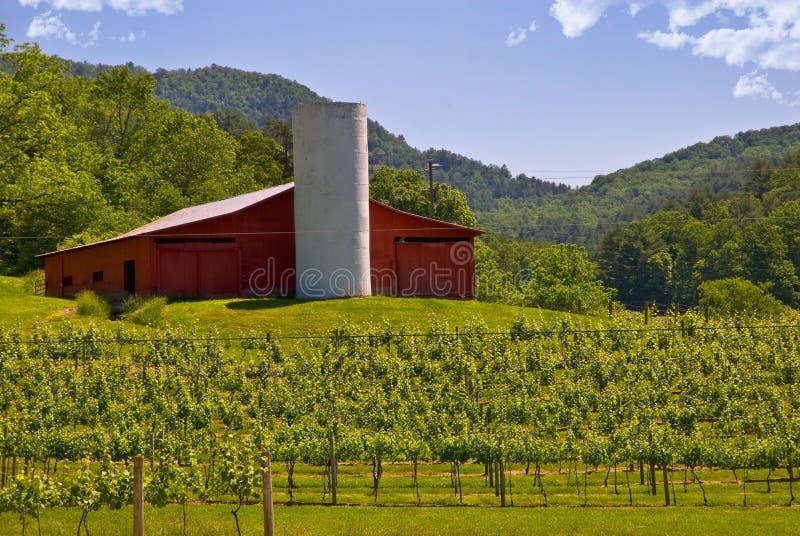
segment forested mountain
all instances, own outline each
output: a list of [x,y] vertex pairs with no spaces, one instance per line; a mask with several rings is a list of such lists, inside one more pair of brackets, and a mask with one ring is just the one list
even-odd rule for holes
[[[737,190],[703,190],[685,200],[683,208],[677,204],[670,210],[661,211],[647,218],[610,229],[600,242],[596,256],[606,283],[617,288],[619,297],[627,303],[636,304],[648,299],[663,304],[697,305],[699,298],[698,291],[705,282],[742,279],[757,283],[785,304],[800,307],[800,144],[777,159],[759,158],[737,168],[745,180]],[[773,133],[783,131],[796,135],[797,127],[786,129],[772,129]]]
[[618,224],[644,218],[664,209],[675,208],[693,210],[712,199],[735,192],[747,181],[751,170],[762,162],[778,162],[791,148],[800,144],[800,124],[717,137],[706,143],[700,143],[610,174],[596,177],[591,184],[556,196],[498,200],[494,209],[477,212],[478,220],[482,226],[508,236],[546,242],[564,242],[582,244],[594,252],[605,232]]
[[[157,70],[154,74],[156,81],[155,95],[185,110],[197,113],[234,112],[244,117],[260,128],[265,128],[271,118],[290,123],[290,110],[296,103],[328,101],[303,85],[274,74],[262,74],[213,65],[201,69]],[[373,169],[383,165],[399,168],[425,169],[429,160],[440,165],[436,172],[436,179],[464,191],[473,210],[491,210],[498,198],[546,197],[567,191],[568,187],[520,175],[513,178],[505,166],[486,165],[476,160],[442,149],[421,151],[408,144],[403,137],[392,134],[372,119],[368,123],[370,162]]]

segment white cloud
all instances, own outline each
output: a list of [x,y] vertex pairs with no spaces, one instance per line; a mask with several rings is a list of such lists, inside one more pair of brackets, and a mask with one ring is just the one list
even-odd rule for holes
[[70,42],[74,42],[77,38],[76,34],[69,29],[63,22],[60,15],[53,15],[49,11],[35,17],[30,24],[26,34],[30,39],[43,38],[47,39],[51,38],[64,39]]
[[[781,70],[800,71],[800,1],[796,0],[553,0],[549,12],[561,25],[563,34],[570,38],[578,37],[594,26],[608,9],[616,5],[626,4],[632,17],[643,8],[657,3],[667,10],[668,20],[667,28],[638,32],[639,39],[667,50],[689,49],[694,56],[719,59],[729,65],[741,67],[753,66],[758,70]],[[757,96],[790,105],[800,105],[800,92],[789,94],[782,93],[771,85],[765,75],[754,71],[741,77],[733,91],[736,96]]]
[[684,0],[674,0],[667,3],[669,14],[669,29],[674,32],[682,28],[694,26],[701,20],[715,11],[715,2],[711,1],[688,3]]
[[561,24],[563,34],[569,38],[575,38],[580,36],[587,30],[595,25],[608,7],[620,1],[618,0],[557,0],[551,5],[550,14]]
[[505,42],[508,47],[513,47],[517,46],[527,39],[528,32],[532,33],[536,31],[536,24],[535,20],[531,22],[528,28],[522,28],[512,29],[508,35]]
[[[639,32],[638,38],[662,48],[675,49],[690,46],[694,55],[721,59],[731,65],[741,66],[751,63],[762,69],[777,69],[800,70],[800,0],[652,0],[666,8],[669,18],[668,33],[660,30]],[[612,6],[625,3],[633,17],[648,3],[636,0],[554,0],[550,8],[550,13],[561,24],[564,35],[570,38],[578,37],[597,24],[602,15]],[[688,31],[708,17],[713,15],[708,28],[700,32]]]
[[129,15],[143,15],[151,10],[166,15],[170,15],[183,10],[182,0],[106,0],[109,6],[117,10],[124,11]]
[[515,30],[513,28],[508,35],[505,42],[508,47],[514,47],[522,43],[527,37],[527,31],[523,28],[519,28]]
[[659,30],[654,32],[643,32],[638,34],[638,37],[643,40],[664,49],[678,49],[694,42],[694,38],[686,34],[678,32],[663,32]]
[[[721,59],[730,65],[743,66],[751,63],[762,69],[800,70],[800,3],[795,0],[712,0],[690,5],[682,0],[668,3],[670,33],[657,32],[644,32],[637,34],[640,38],[661,48],[674,49],[689,45],[694,55]],[[717,26],[693,35],[686,31],[711,14],[717,16]],[[736,18],[731,21],[730,15]]]
[[97,41],[99,37],[100,21],[96,21],[94,25],[92,30],[87,34],[88,39],[80,45],[85,48],[94,45]]
[[52,9],[61,10],[92,11],[100,11],[102,8],[103,0],[19,0],[20,5],[32,7],[36,8],[40,5],[49,5]]
[[784,103],[784,95],[779,91],[770,83],[766,74],[759,74],[757,70],[740,77],[733,91],[733,95],[738,98],[747,97],[769,99],[779,103]]
[[135,34],[135,33],[131,31],[126,35],[115,38],[118,42],[125,43],[133,42],[139,40],[144,39],[146,34],[143,29],[139,34]]
[[66,41],[73,45],[84,47],[84,48],[92,46],[96,43],[99,37],[100,21],[95,22],[92,30],[85,34],[77,34],[71,30],[61,19],[61,15],[49,11],[37,16],[32,20],[26,33],[27,37],[34,39],[38,38],[49,39],[61,39]]
[[100,11],[106,6],[114,10],[125,12],[129,16],[145,15],[148,11],[152,11],[166,15],[175,14],[183,9],[182,0],[18,0],[21,6],[37,7],[44,5],[56,10],[91,11]]

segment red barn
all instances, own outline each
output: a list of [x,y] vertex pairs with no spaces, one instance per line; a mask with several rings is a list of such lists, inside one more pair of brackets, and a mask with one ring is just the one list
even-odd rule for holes
[[[126,294],[186,296],[274,296],[291,294],[295,288],[294,184],[290,183],[223,200],[183,209],[112,239],[41,255],[45,263],[46,294],[50,296],[70,296],[85,288],[103,295],[120,296]],[[474,297],[474,237],[480,234],[478,230],[404,212],[374,200],[369,200],[371,289],[373,295],[461,297]]]

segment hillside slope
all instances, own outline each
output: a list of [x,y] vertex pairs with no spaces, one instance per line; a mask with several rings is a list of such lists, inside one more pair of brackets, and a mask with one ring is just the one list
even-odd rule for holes
[[[369,123],[370,165],[423,170],[429,160],[439,164],[434,178],[464,191],[481,227],[507,236],[536,241],[577,243],[594,250],[605,232],[615,225],[647,217],[667,208],[686,208],[699,199],[718,196],[737,191],[746,180],[753,163],[762,160],[778,161],[791,147],[800,144],[800,124],[743,132],[730,136],[720,136],[594,179],[590,185],[575,189],[520,175],[514,178],[505,166],[491,165],[442,149],[417,150],[402,137],[393,134],[372,119]],[[167,100],[175,106],[195,113],[231,111],[262,128],[269,116],[289,122],[291,107],[302,102],[316,102],[328,100],[306,86],[274,74],[262,74],[214,65],[198,69],[156,70],[156,97]],[[71,69],[74,74],[91,77],[108,66],[74,63]]]
[[477,217],[482,226],[505,235],[532,240],[578,243],[593,249],[607,230],[618,224],[644,218],[665,209],[690,209],[693,203],[730,194],[740,189],[759,162],[776,162],[791,149],[800,145],[800,124],[737,133],[733,136],[719,136],[708,142],[699,143],[610,174],[596,177],[589,185],[552,197],[500,200],[495,209],[478,212]]
[[[291,108],[299,103],[329,101],[303,85],[274,74],[264,74],[214,65],[198,69],[159,70],[155,71],[157,97],[167,100],[175,106],[196,113],[208,113],[217,111],[232,110],[245,117],[260,127],[264,128],[267,118],[273,117],[289,123]],[[513,178],[505,166],[486,165],[479,161],[442,149],[421,151],[408,144],[403,137],[391,133],[374,120],[368,123],[370,162],[372,167],[383,165],[399,168],[406,167],[419,170],[425,169],[429,160],[439,164],[436,174],[436,180],[456,187],[465,192],[473,209],[486,210],[493,208],[497,198],[544,197],[569,190],[564,186],[521,175]]]

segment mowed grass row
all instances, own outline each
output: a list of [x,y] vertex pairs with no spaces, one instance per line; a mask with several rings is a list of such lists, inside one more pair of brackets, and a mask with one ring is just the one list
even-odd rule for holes
[[[431,508],[329,507],[317,506],[277,506],[275,510],[275,533],[280,536],[298,535],[307,536],[407,536],[462,535],[466,536],[579,535],[693,535],[715,536],[795,535],[800,521],[800,508],[746,508],[742,507],[682,508],[647,507],[595,508],[517,508],[513,509],[453,507]],[[236,530],[230,504],[205,505],[191,504],[186,507],[188,536],[236,535]],[[179,536],[183,534],[181,506],[172,505],[161,509],[145,506],[145,534],[149,536]],[[90,534],[106,536],[129,535],[132,531],[132,508],[127,507],[117,511],[102,510],[91,513],[88,519]],[[76,509],[57,509],[48,512],[41,519],[42,534],[54,536],[73,536],[81,513]],[[242,507],[239,515],[243,536],[263,536],[262,509],[258,504]],[[21,534],[21,526],[15,516],[0,513],[0,530],[4,535]],[[27,534],[35,534],[36,527],[34,522],[28,525]]]
[[[526,476],[524,464],[506,464],[507,505],[528,507],[549,506],[613,506],[664,506],[662,472],[658,469],[656,477],[656,495],[651,495],[646,473],[644,486],[637,468],[632,471],[619,465],[616,471],[607,467],[594,468],[578,465],[577,473],[565,465],[552,465],[542,468],[542,483],[546,497],[541,493],[533,474],[533,465]],[[708,506],[787,506],[790,500],[788,474],[785,469],[737,471],[704,468],[694,470],[704,486],[694,483],[691,473],[677,465],[669,470],[671,502],[677,506],[704,506],[703,490]],[[371,464],[339,464],[337,503],[353,505],[413,506],[417,504],[416,490],[413,485],[411,463],[384,463],[377,498],[372,495],[373,485]],[[500,506],[500,501],[485,475],[483,464],[468,463],[461,466],[461,497],[454,492],[449,464],[431,463],[418,465],[419,501],[422,506]],[[294,474],[293,502],[301,504],[330,504],[330,492],[324,493],[323,467],[296,464]],[[274,502],[290,503],[285,464],[275,463],[273,469]],[[794,487],[797,496],[798,483]]]

